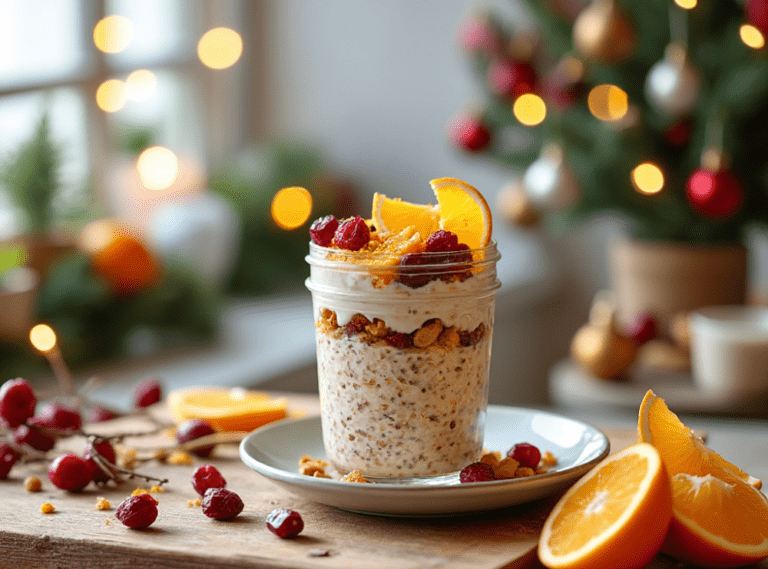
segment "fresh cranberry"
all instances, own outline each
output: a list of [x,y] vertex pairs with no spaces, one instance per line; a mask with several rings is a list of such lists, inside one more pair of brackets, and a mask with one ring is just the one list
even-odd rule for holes
[[325,247],[331,246],[336,231],[339,225],[339,223],[335,216],[329,215],[324,217],[316,219],[311,225],[309,231],[311,239],[316,244]]
[[111,464],[116,464],[116,454],[114,448],[108,441],[102,440],[98,440],[89,444],[85,450],[84,457],[88,464],[91,471],[91,479],[95,482],[105,482],[113,478],[99,466],[99,464],[94,460],[93,455],[97,453],[104,459]]
[[297,535],[304,529],[304,523],[299,513],[289,509],[275,509],[269,513],[266,519],[267,528],[273,533],[282,538],[289,538]]
[[244,505],[241,499],[236,493],[224,488],[209,488],[205,493],[202,502],[202,510],[205,515],[213,519],[220,520],[230,520],[237,516],[243,510]]
[[105,422],[119,417],[119,414],[111,410],[99,405],[95,405],[95,406],[91,408],[87,416],[86,422],[90,423],[94,423]]
[[70,453],[58,457],[51,462],[48,469],[48,475],[51,482],[60,489],[75,492],[82,490],[91,480],[92,473],[88,462],[83,458],[74,454]]
[[162,397],[162,386],[158,379],[146,379],[139,383],[134,392],[134,404],[136,408],[144,408],[159,402]]
[[82,419],[78,410],[67,406],[57,401],[55,401],[45,405],[40,412],[29,420],[29,424],[34,426],[58,431],[79,430],[82,425]]
[[640,314],[630,326],[627,331],[627,335],[633,339],[639,344],[644,344],[656,338],[658,334],[657,324],[655,318],[649,314]]
[[226,485],[226,481],[217,468],[212,465],[202,465],[195,470],[192,476],[192,484],[197,493],[204,497],[207,490],[211,488],[224,488]]
[[370,238],[370,229],[361,216],[356,216],[341,223],[336,230],[334,236],[334,241],[337,246],[341,248],[353,251],[359,250],[369,242]]
[[453,141],[459,148],[472,152],[477,152],[482,150],[490,144],[491,140],[491,133],[487,126],[473,117],[467,116],[461,116],[454,121],[451,131],[451,137]]
[[515,460],[523,467],[536,468],[541,458],[540,450],[535,446],[529,443],[519,443],[515,445],[507,452],[507,456]]
[[394,332],[389,334],[384,337],[385,342],[389,345],[396,348],[401,349],[406,349],[412,347],[412,344],[410,335],[403,333]]
[[25,425],[20,425],[13,431],[12,435],[13,441],[20,445],[26,445],[34,449],[44,452],[51,450],[55,445],[56,439],[33,426]]
[[20,457],[17,451],[7,443],[0,441],[0,479],[6,479],[12,467]]
[[[190,419],[180,424],[176,431],[176,435],[177,441],[181,444],[206,436],[213,434],[216,432],[212,426],[204,420],[198,419]],[[196,449],[190,451],[200,457],[209,457],[215,445],[209,445]]]
[[0,390],[0,416],[10,428],[15,428],[29,419],[34,413],[37,402],[34,392],[28,383],[22,378],[5,381]]
[[463,483],[479,482],[490,481],[495,479],[494,473],[492,468],[489,464],[481,462],[476,462],[464,467],[460,473],[460,482]]
[[149,494],[140,494],[138,495],[129,497],[121,503],[116,512],[116,517],[126,526],[132,529],[143,529],[149,527],[156,519],[158,514],[157,501]]

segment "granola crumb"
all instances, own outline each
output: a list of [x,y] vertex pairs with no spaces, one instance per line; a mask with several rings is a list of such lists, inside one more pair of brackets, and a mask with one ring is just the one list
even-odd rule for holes
[[55,507],[49,502],[45,502],[40,506],[41,513],[46,514],[50,514],[54,512],[55,512]]
[[119,465],[127,469],[133,469],[138,464],[137,457],[137,451],[135,448],[128,447],[124,448],[116,449],[119,456]]
[[39,492],[42,487],[41,480],[34,476],[29,476],[24,481],[24,485],[25,489],[29,492]]
[[519,478],[532,476],[536,473],[532,468],[528,467],[518,467],[514,474],[514,478]]
[[325,469],[330,465],[327,461],[320,459],[315,459],[307,455],[302,455],[299,461],[299,473],[303,475],[326,478],[331,478],[326,474]]
[[152,493],[161,493],[165,492],[165,490],[162,486],[158,485],[154,485],[150,488],[149,492]]
[[199,498],[197,498],[193,500],[188,500],[188,507],[200,507],[201,505],[201,499]]
[[165,449],[158,449],[153,452],[153,458],[159,462],[164,462],[167,460],[168,456],[168,451]]
[[493,452],[489,452],[484,450],[480,462],[486,463],[494,469],[498,466],[501,460],[501,453],[498,451]]
[[495,479],[510,479],[516,477],[516,473],[519,469],[519,462],[511,457],[505,457],[494,467],[492,466],[494,473]]
[[107,510],[111,509],[111,505],[109,501],[104,497],[97,497],[95,508],[97,510]]
[[167,460],[168,464],[179,465],[186,465],[191,466],[194,462],[192,457],[189,453],[182,451],[173,451],[169,456]]
[[354,470],[349,473],[341,478],[340,480],[344,482],[361,483],[369,483],[358,470]]
[[556,465],[558,461],[556,457],[549,451],[544,451],[541,458],[541,463],[545,466],[552,466]]
[[132,496],[136,496],[144,494],[148,494],[149,492],[148,490],[143,488],[138,487],[132,491]]

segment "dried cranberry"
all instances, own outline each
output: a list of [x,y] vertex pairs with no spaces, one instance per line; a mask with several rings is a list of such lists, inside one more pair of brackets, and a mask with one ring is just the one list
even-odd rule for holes
[[[177,441],[181,444],[206,436],[214,434],[217,431],[207,422],[200,419],[190,419],[180,424],[176,431],[176,435]],[[208,445],[189,451],[201,457],[208,457],[211,453],[215,445]]]
[[269,513],[266,519],[266,524],[268,529],[279,537],[284,538],[294,537],[300,533],[304,527],[304,523],[299,513],[289,509],[275,509]]
[[518,443],[511,448],[507,453],[507,456],[517,461],[523,467],[536,468],[541,458],[540,450],[535,446],[529,443]]
[[363,315],[358,313],[353,315],[350,321],[345,325],[345,329],[346,335],[350,337],[354,335],[363,331],[371,322]]
[[96,423],[108,421],[119,417],[119,414],[111,410],[99,405],[95,405],[89,412],[86,419],[88,423]]
[[91,470],[91,479],[95,482],[106,482],[114,477],[103,470],[94,459],[92,455],[97,454],[109,463],[116,464],[116,454],[114,449],[108,441],[102,440],[98,440],[89,444],[85,451],[84,456]]
[[639,344],[644,344],[656,338],[658,334],[657,324],[655,318],[649,314],[640,314],[629,327],[626,334]]
[[29,419],[34,413],[37,402],[34,392],[28,383],[22,378],[5,381],[0,390],[0,416],[10,428],[15,428]]
[[224,488],[209,488],[205,493],[202,502],[202,510],[205,515],[213,519],[220,520],[230,520],[237,516],[243,510],[244,505],[241,499],[236,493]]
[[341,248],[353,251],[359,250],[369,242],[370,238],[370,231],[364,220],[359,216],[358,215],[341,223],[336,230],[334,236],[334,241],[337,246]]
[[427,252],[446,252],[458,250],[458,236],[450,231],[442,230],[438,230],[431,234],[428,238],[426,242],[425,248]]
[[129,497],[121,503],[116,512],[116,517],[126,526],[132,529],[143,529],[149,527],[156,519],[158,514],[157,501],[149,494],[140,494],[138,495]]
[[486,463],[480,462],[475,462],[465,467],[460,473],[460,482],[462,483],[481,482],[493,480],[495,479],[494,473],[492,467]]
[[192,476],[192,484],[197,493],[203,496],[205,495],[207,490],[211,488],[224,488],[226,485],[226,481],[219,471],[212,465],[202,465],[195,470]]
[[412,347],[412,343],[411,338],[409,334],[395,332],[389,334],[384,337],[385,342],[389,345],[396,348],[401,349],[406,349]]
[[144,408],[159,402],[162,397],[162,386],[158,379],[146,379],[138,384],[134,392],[134,404],[136,408]]
[[452,265],[450,272],[440,274],[443,281],[451,281],[454,277],[463,281],[471,276],[470,265],[473,259],[468,245],[464,244],[458,244],[457,249],[449,253],[445,253],[442,263],[446,263]]
[[26,445],[34,449],[44,452],[51,450],[55,445],[56,439],[33,426],[25,425],[20,425],[13,431],[12,435],[13,441],[20,445]]
[[29,424],[34,426],[58,431],[79,430],[82,425],[82,418],[78,410],[67,406],[57,401],[44,405],[41,411],[29,420]]
[[419,288],[426,285],[432,280],[434,280],[434,276],[430,274],[430,269],[417,268],[423,265],[428,265],[433,263],[434,261],[430,259],[430,256],[422,253],[410,253],[402,256],[400,260],[400,265],[398,272],[397,281],[411,288]]
[[48,476],[51,482],[60,489],[75,492],[82,490],[91,480],[92,473],[89,465],[85,459],[72,453],[69,453],[58,457],[51,462],[48,469]]
[[335,216],[329,215],[324,217],[316,219],[311,225],[309,231],[311,239],[316,244],[325,247],[331,246],[336,231],[339,225],[339,223]]
[[464,347],[472,346],[476,344],[481,340],[485,333],[485,326],[482,322],[472,331],[459,331],[460,344]]
[[12,447],[8,443],[0,441],[0,479],[6,479],[12,467],[19,458],[19,453]]

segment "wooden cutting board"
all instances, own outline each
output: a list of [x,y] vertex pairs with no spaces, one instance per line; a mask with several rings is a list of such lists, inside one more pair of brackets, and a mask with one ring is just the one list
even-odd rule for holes
[[[168,480],[165,493],[154,494],[159,502],[159,518],[148,530],[127,530],[114,516],[117,506],[136,488],[151,486],[139,479],[95,489],[92,484],[83,493],[71,494],[54,488],[47,479],[45,462],[15,466],[8,481],[0,481],[0,567],[17,569],[77,567],[122,568],[271,568],[378,569],[385,567],[412,569],[432,568],[507,569],[539,566],[535,552],[539,531],[556,497],[516,507],[469,516],[434,519],[387,518],[350,513],[297,498],[246,467],[238,458],[236,445],[220,445],[209,459],[195,459],[195,466],[162,464],[152,460],[138,470]],[[213,521],[188,502],[198,497],[190,483],[194,467],[205,462],[216,465],[228,481],[227,487],[240,495],[246,507],[233,522]],[[300,537],[282,541],[265,528],[265,515],[278,506],[300,511],[306,526]],[[147,419],[126,418],[93,427],[89,430],[102,434],[146,431],[153,427]],[[316,397],[290,395],[291,409],[301,413],[317,413],[318,405]],[[615,451],[635,441],[633,431],[605,430]],[[165,434],[126,440],[135,447],[165,445],[174,442]],[[43,480],[43,491],[34,494],[24,490],[23,479],[32,474]],[[96,498],[106,496],[113,508],[108,511],[95,510]],[[53,503],[57,512],[45,516],[39,509],[43,502]],[[72,440],[72,450],[82,452],[84,439]]]

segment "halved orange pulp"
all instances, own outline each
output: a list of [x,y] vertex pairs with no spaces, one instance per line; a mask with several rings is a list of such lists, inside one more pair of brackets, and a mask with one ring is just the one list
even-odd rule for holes
[[639,412],[637,436],[638,440],[652,444],[659,451],[670,479],[674,515],[663,551],[678,559],[706,567],[735,567],[755,562],[768,556],[768,499],[759,489],[762,483],[705,446],[703,442],[670,411],[664,401],[649,390],[642,401]]
[[422,240],[426,240],[433,232],[439,230],[439,210],[434,206],[430,204],[425,205],[412,203],[404,201],[399,198],[389,198],[384,194],[374,193],[372,208],[372,220],[377,232],[386,233],[398,233],[411,226],[420,234]]
[[168,396],[168,406],[175,422],[179,423],[188,419],[201,419],[206,421],[219,431],[250,431],[260,426],[286,417],[288,404],[285,398],[275,399],[264,393],[244,390],[239,388],[229,389],[210,387],[194,387],[172,391]]
[[486,247],[490,242],[492,231],[492,216],[490,208],[482,195],[476,188],[458,179],[445,177],[431,180],[430,184],[437,199],[440,213],[440,228],[455,233],[458,237],[459,242],[467,245],[472,249],[478,249]]
[[672,515],[669,481],[658,451],[650,444],[640,443],[626,448],[607,457],[581,478],[562,496],[546,520],[540,537],[538,552],[539,558],[546,567],[564,569],[632,569],[644,567],[652,560],[663,543]]

